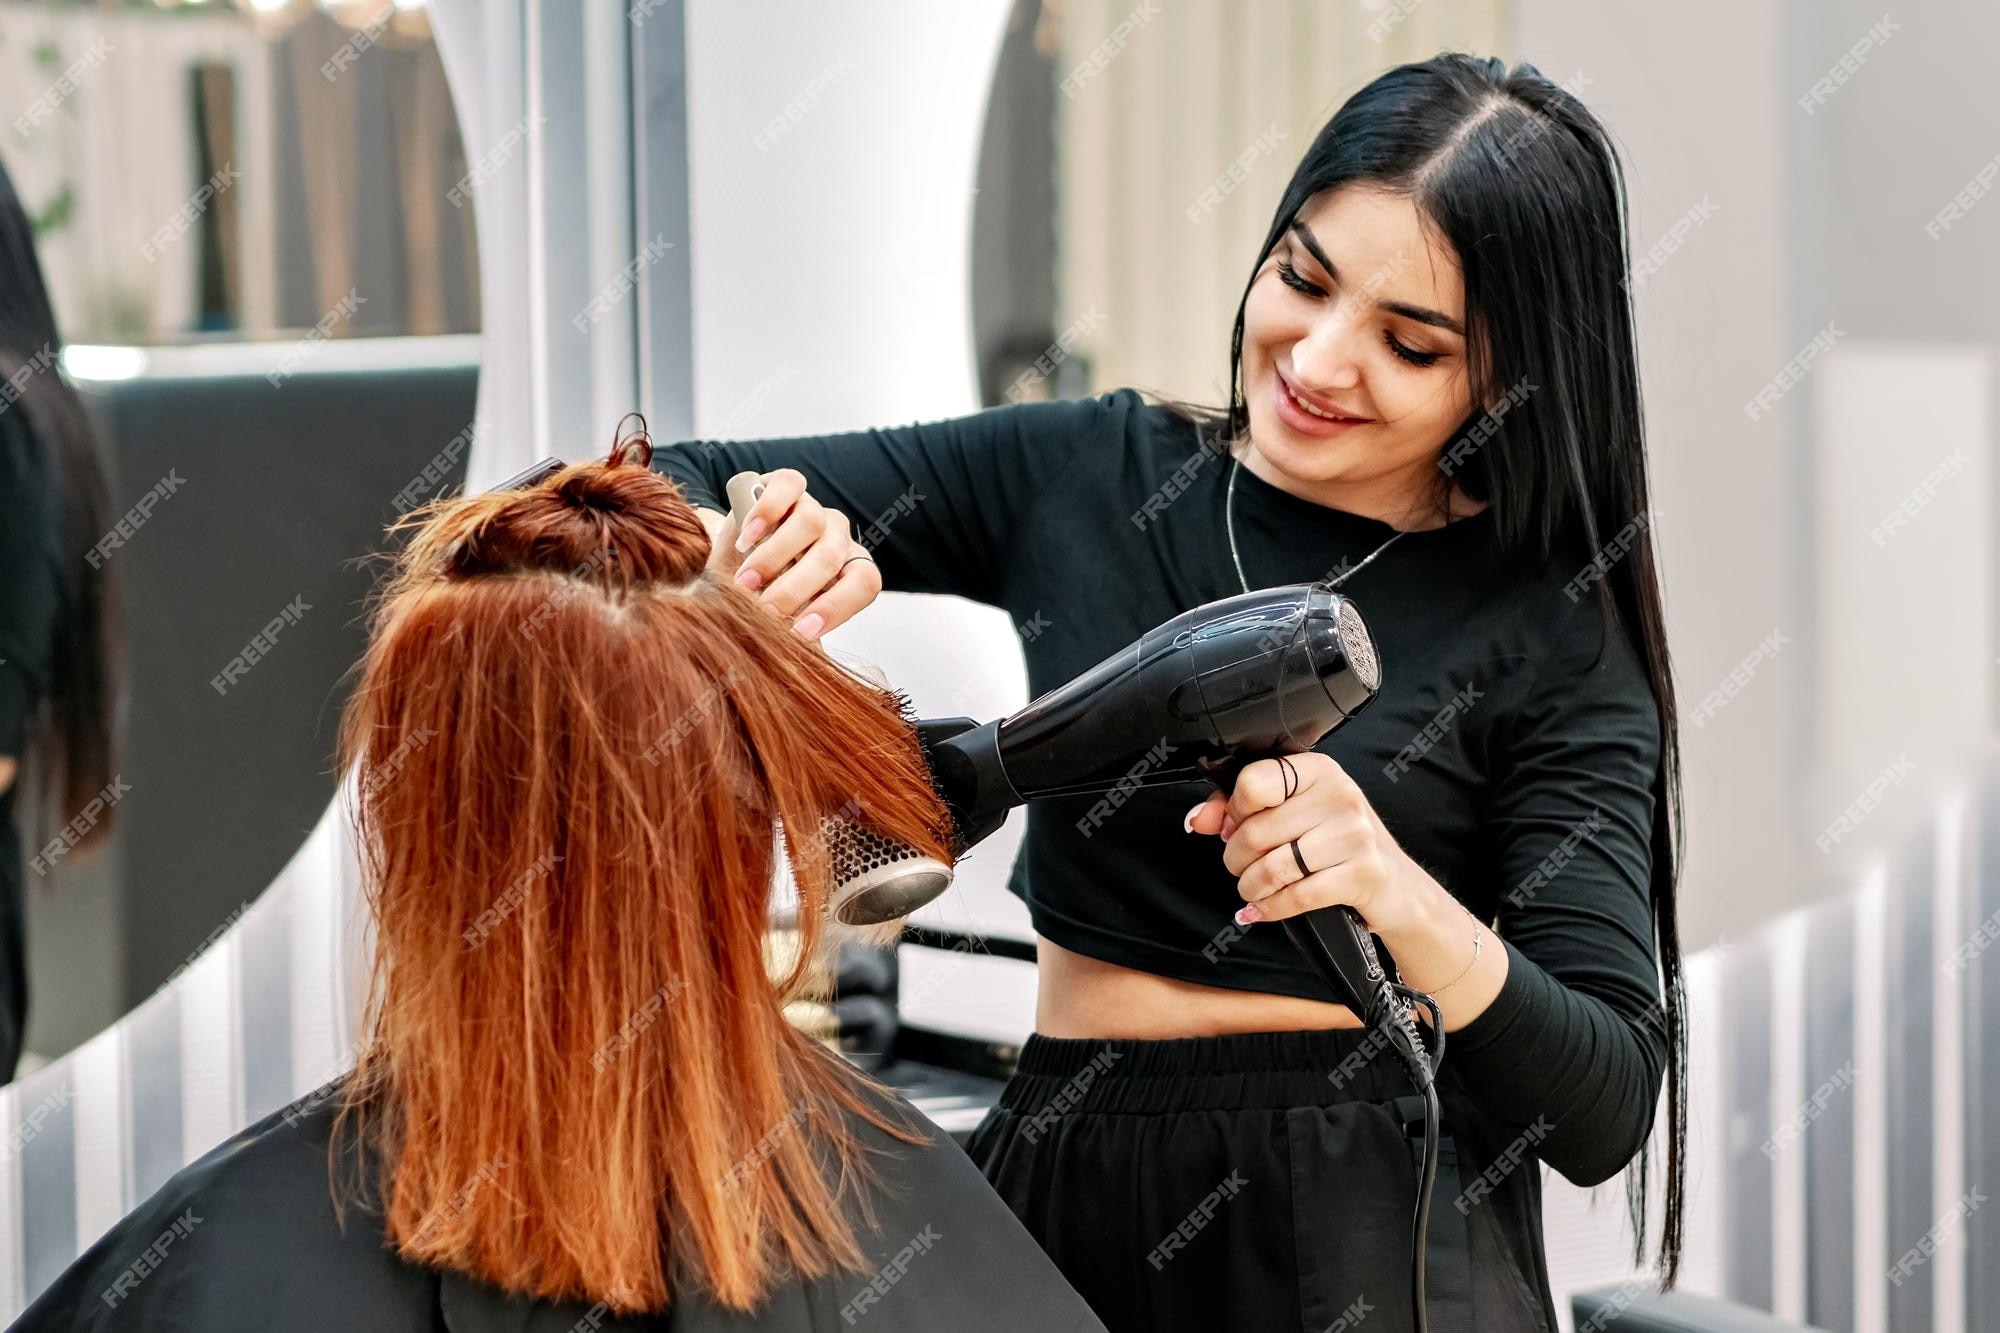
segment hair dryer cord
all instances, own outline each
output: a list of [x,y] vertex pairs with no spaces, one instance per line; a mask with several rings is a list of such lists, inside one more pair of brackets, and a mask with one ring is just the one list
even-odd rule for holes
[[[1388,1020],[1400,1032],[1392,1038],[1424,1100],[1423,1150],[1420,1157],[1412,1224],[1412,1298],[1415,1333],[1426,1333],[1425,1268],[1428,1223],[1440,1147],[1440,1105],[1435,1083],[1435,1072],[1442,1062],[1445,1040],[1440,1007],[1431,996],[1398,983],[1384,983],[1393,1003]],[[1426,1050],[1408,1009],[1413,1003],[1428,1009],[1435,1044]]]

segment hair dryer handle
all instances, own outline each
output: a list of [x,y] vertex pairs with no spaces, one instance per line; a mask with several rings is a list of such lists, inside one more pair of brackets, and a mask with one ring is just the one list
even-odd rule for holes
[[[1283,921],[1288,936],[1331,990],[1371,1027],[1378,1026],[1392,1000],[1387,986],[1394,977],[1359,914],[1345,905],[1310,910]],[[1243,769],[1262,758],[1275,756],[1234,753],[1211,774],[1223,791],[1231,792]]]

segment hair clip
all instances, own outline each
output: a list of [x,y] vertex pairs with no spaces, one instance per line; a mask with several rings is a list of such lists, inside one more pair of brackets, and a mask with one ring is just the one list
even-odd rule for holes
[[496,491],[530,488],[547,480],[566,466],[565,461],[557,456],[542,459],[521,472],[491,488]]

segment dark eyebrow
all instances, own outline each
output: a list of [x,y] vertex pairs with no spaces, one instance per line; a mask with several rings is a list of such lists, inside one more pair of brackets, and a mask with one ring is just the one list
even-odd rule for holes
[[[1463,337],[1464,329],[1459,321],[1438,311],[1396,300],[1380,300],[1375,303],[1385,310],[1420,323],[1444,329]],[[1310,230],[1302,221],[1294,220],[1290,229],[1333,281],[1339,282],[1338,270],[1323,250]]]

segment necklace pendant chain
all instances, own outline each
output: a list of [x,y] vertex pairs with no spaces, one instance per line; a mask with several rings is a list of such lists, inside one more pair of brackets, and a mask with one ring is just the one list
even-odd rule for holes
[[[1225,501],[1225,526],[1233,563],[1244,593],[1251,591],[1241,559],[1233,522],[1233,503],[1236,487],[1237,473],[1241,466],[1241,461],[1233,456]],[[1392,544],[1407,533],[1403,531],[1397,531],[1353,567],[1343,572],[1336,578],[1327,580],[1330,587],[1338,588],[1350,577],[1372,562]]]

